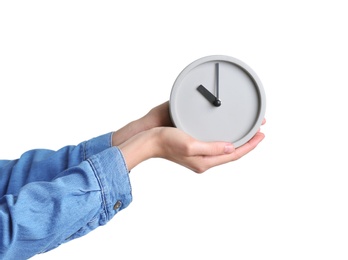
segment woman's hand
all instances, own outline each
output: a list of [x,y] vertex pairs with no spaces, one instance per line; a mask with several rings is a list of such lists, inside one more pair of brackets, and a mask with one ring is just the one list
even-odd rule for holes
[[177,128],[169,127],[159,127],[137,134],[119,146],[122,152],[129,170],[133,168],[138,164],[148,159],[158,157],[166,159],[188,168],[197,173],[201,173],[215,166],[234,161],[242,157],[254,149],[264,138],[264,134],[259,132],[248,142],[242,146],[235,149],[231,143],[225,142],[203,142],[195,139]]
[[232,143],[226,142],[205,142],[199,141],[179,130],[175,128],[162,128],[159,137],[162,141],[160,147],[159,157],[172,161],[188,168],[197,173],[201,173],[213,167],[233,161],[237,160],[245,155],[255,148],[264,138],[264,133],[259,132],[248,142],[242,146],[235,149]]

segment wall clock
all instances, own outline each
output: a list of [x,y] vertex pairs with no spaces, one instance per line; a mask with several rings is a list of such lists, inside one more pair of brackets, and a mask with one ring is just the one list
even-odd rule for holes
[[178,76],[173,85],[170,96],[169,105],[170,115],[174,125],[196,139],[204,141],[225,141],[233,143],[235,147],[239,147],[251,139],[257,132],[260,127],[265,115],[266,101],[265,92],[259,78],[256,74],[247,64],[233,57],[222,55],[213,55],[201,58],[188,65]]

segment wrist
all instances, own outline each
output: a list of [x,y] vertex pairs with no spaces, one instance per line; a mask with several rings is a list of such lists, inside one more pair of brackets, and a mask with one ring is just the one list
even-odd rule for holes
[[114,146],[118,146],[129,139],[137,134],[142,131],[147,130],[146,126],[143,121],[142,119],[138,119],[129,123],[120,129],[114,132],[112,138],[112,145]]
[[158,135],[159,128],[154,128],[149,130],[141,132],[120,145],[119,144],[119,149],[121,150],[129,171],[142,162],[153,157],[157,157],[159,153],[159,147],[158,142],[159,138]]

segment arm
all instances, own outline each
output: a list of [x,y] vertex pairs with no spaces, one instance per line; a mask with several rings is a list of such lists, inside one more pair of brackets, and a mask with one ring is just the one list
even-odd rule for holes
[[56,175],[69,168],[78,165],[92,156],[97,154],[113,146],[117,146],[139,133],[158,126],[167,126],[171,125],[168,109],[168,101],[148,111],[145,116],[131,122],[125,126],[111,134],[112,133],[105,134],[74,146],[66,146],[57,151],[42,149],[32,150],[25,153],[17,160],[0,160],[0,198],[6,194],[17,194],[22,187],[30,182],[41,181],[50,181],[56,177]]
[[50,250],[61,244],[84,235],[98,226],[106,224],[114,215],[128,206],[132,199],[127,167],[120,151],[116,146],[137,134],[159,125],[170,125],[171,123],[167,113],[168,109],[168,101],[152,109],[143,117],[128,124],[115,132],[101,136],[75,146],[67,146],[57,151],[45,150],[32,150],[25,153],[17,160],[0,160],[0,259],[27,259],[36,254]]
[[4,188],[0,197],[0,259],[27,259],[36,254],[50,250],[61,244],[84,235],[101,225],[105,224],[118,212],[128,206],[132,199],[128,173],[123,157],[118,148],[111,146],[111,133],[83,143],[75,147],[65,147],[56,152],[45,150],[35,150],[25,153],[19,160],[11,161],[1,161],[0,166],[0,182]]

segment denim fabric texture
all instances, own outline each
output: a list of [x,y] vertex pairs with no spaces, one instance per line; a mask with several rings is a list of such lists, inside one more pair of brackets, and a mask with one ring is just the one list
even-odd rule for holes
[[18,160],[0,160],[0,260],[15,260],[28,259],[34,255],[52,250],[61,244],[85,235],[99,226],[104,225],[109,221],[121,210],[127,207],[132,201],[131,188],[127,168],[123,157],[119,149],[111,145],[112,132],[79,144],[75,146],[67,146],[57,151],[39,149],[27,151]]

